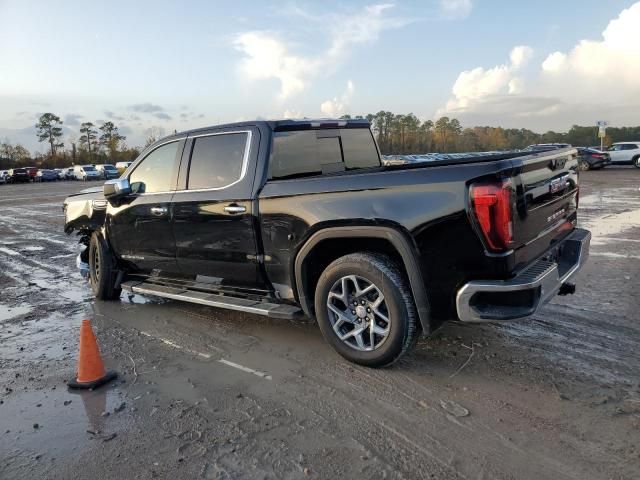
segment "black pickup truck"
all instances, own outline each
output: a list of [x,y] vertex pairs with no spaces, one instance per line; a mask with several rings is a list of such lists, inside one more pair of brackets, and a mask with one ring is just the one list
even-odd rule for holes
[[76,230],[85,248],[77,262],[86,269],[95,297],[104,300],[118,298],[122,290],[287,319],[304,315],[316,319],[327,341],[346,359],[368,366],[387,366],[407,351],[421,333],[427,336],[449,318],[473,323],[527,318],[556,294],[573,293],[575,286],[568,282],[588,257],[590,232],[576,228],[579,186],[576,150],[564,149],[538,153],[517,152],[390,166],[382,165],[377,146],[367,121],[285,121],[245,122],[189,131],[165,138],[148,147],[119,179],[108,181],[103,187],[68,197],[64,203],[66,233]]

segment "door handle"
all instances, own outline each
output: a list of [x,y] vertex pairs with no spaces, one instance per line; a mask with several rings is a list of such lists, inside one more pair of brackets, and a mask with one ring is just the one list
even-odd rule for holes
[[167,214],[168,213],[168,209],[165,207],[151,207],[150,210],[151,214],[155,216],[163,216]]
[[224,211],[230,214],[238,214],[246,212],[246,207],[241,205],[234,204],[230,204],[230,205],[224,207]]

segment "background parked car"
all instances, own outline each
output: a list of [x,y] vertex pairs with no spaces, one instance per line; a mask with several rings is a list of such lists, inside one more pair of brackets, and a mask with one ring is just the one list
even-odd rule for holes
[[26,168],[15,168],[9,170],[9,183],[23,183],[30,182],[31,178]]
[[528,146],[523,150],[527,151],[536,152],[542,152],[549,151],[557,149],[566,148],[571,148],[572,146],[571,144],[563,143],[549,143],[545,144],[537,144]]
[[7,170],[0,170],[0,184],[8,183],[8,181],[9,175]]
[[82,165],[74,167],[74,171],[76,179],[85,181],[92,180],[99,180],[101,177],[101,175],[96,169],[93,165]]
[[134,162],[117,162],[115,166],[119,173],[121,174]]
[[76,176],[75,175],[75,171],[74,167],[69,167],[64,169],[63,168],[65,179],[66,180],[77,180]]
[[577,147],[578,154],[579,166],[581,170],[600,169],[612,163],[608,153],[589,147]]
[[638,168],[640,168],[640,141],[636,142],[618,142],[613,144],[608,150],[612,164],[632,164]]
[[25,167],[25,169],[27,172],[31,181],[35,181],[36,176],[38,171],[38,168],[36,167]]
[[106,180],[120,177],[120,173],[117,168],[110,164],[100,164],[95,166],[96,170],[100,173],[102,178]]
[[56,171],[55,170],[45,169],[40,169],[37,173],[35,178],[34,181],[39,182],[44,182],[55,181],[58,179],[58,175]]

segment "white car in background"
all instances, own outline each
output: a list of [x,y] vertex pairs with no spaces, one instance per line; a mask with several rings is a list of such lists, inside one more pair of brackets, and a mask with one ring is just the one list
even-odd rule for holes
[[618,142],[613,144],[606,152],[609,153],[612,165],[619,164],[633,164],[635,167],[640,168],[640,141],[636,142]]
[[101,180],[101,173],[92,165],[78,165],[74,167],[74,171],[76,179],[85,181],[94,180]]
[[95,165],[96,169],[100,174],[103,179],[107,180],[117,178],[121,175],[120,174],[117,169],[117,168],[110,164],[99,164]]
[[0,184],[8,183],[8,180],[9,174],[7,170],[0,170]]

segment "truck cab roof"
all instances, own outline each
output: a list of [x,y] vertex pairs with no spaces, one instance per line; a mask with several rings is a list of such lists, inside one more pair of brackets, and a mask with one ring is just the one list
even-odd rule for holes
[[299,130],[343,128],[370,128],[370,122],[365,119],[338,119],[320,118],[318,119],[290,119],[268,120],[255,120],[222,124],[208,126],[179,132],[162,138],[153,143],[151,147],[167,142],[174,138],[181,138],[185,136],[190,136],[214,129],[225,129],[255,127],[265,127],[273,131],[288,131]]

